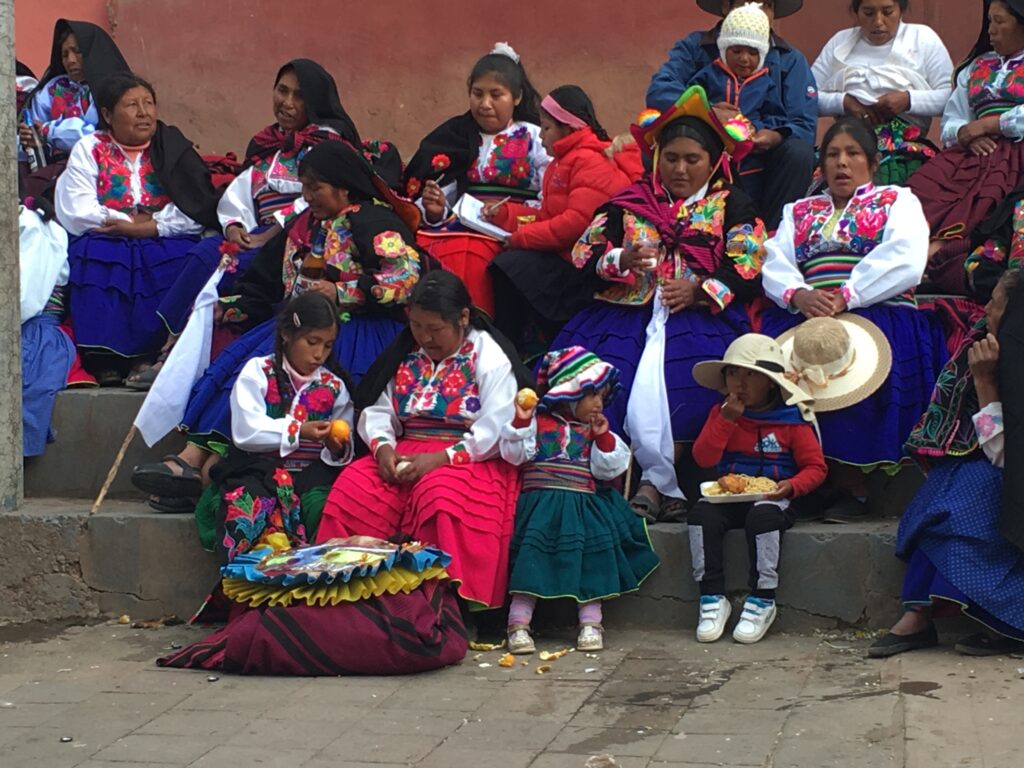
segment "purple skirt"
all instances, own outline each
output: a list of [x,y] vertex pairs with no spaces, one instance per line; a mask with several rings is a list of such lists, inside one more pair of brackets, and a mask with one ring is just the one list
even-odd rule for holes
[[90,351],[110,352],[127,358],[159,352],[166,338],[167,330],[156,310],[168,290],[184,269],[187,254],[198,242],[198,237],[168,237],[137,239],[88,234],[71,239],[69,247],[70,278],[68,295],[70,320],[77,346]]
[[[892,370],[886,382],[870,397],[858,404],[841,410],[817,414],[826,458],[857,466],[870,466],[881,463],[895,463],[907,458],[903,446],[918,421],[927,408],[935,382],[948,357],[942,326],[932,311],[904,307],[879,305],[852,311],[877,325],[887,338],[892,348]],[[761,333],[775,337],[800,324],[804,318],[773,306],[763,313]]]
[[[273,354],[274,348],[274,318],[257,326],[229,344],[213,362],[193,388],[182,424],[192,439],[198,442],[227,444],[230,440],[230,394],[237,376],[248,360]],[[334,357],[357,383],[384,349],[404,327],[395,320],[354,315],[351,320],[341,326],[334,347]]]
[[[713,405],[721,401],[721,395],[696,383],[692,375],[693,366],[702,361],[721,359],[730,343],[751,330],[749,318],[742,307],[731,306],[715,316],[705,309],[688,309],[670,315],[666,327],[665,374],[674,441],[691,443],[699,434]],[[646,340],[646,329],[652,315],[652,306],[635,307],[598,302],[583,310],[567,323],[551,345],[552,350],[574,345],[582,346],[620,370],[623,389],[605,411],[613,431],[622,434],[628,398]]]
[[[181,271],[165,295],[158,308],[158,313],[172,334],[180,334],[186,325],[196,298],[221,261],[220,248],[225,239],[222,235],[214,235],[203,239],[190,250]],[[239,251],[236,255],[238,262],[235,272],[225,273],[218,287],[220,296],[230,296],[237,280],[246,272],[260,248]],[[267,227],[260,227],[256,232],[262,232]]]

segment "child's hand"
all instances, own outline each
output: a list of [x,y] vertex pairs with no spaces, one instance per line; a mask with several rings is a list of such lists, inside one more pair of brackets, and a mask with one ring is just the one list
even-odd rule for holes
[[325,441],[325,445],[333,456],[341,456],[345,451],[346,443],[338,440],[329,434]]
[[323,443],[328,438],[330,431],[330,421],[310,421],[302,424],[299,434],[301,439]]
[[793,494],[793,488],[791,482],[788,480],[782,480],[777,483],[776,490],[771,493],[766,495],[766,500],[775,501],[779,501],[791,498]]
[[536,409],[535,405],[529,408],[525,408],[517,402],[515,404],[515,411],[516,421],[521,423],[531,421]]
[[735,422],[745,413],[745,406],[735,394],[729,394],[721,407],[721,414],[727,421]]
[[608,432],[610,427],[608,420],[603,413],[592,415],[590,422],[591,436],[595,438]]

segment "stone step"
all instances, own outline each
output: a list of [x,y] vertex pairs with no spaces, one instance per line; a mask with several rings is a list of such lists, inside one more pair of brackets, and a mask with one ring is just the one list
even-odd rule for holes
[[[107,501],[96,515],[90,516],[88,499],[29,499],[20,511],[0,515],[7,558],[0,575],[0,593],[11,596],[0,603],[0,624],[77,619],[128,613],[135,620],[172,614],[188,618],[206,597],[217,578],[216,558],[200,548],[192,516],[159,514],[140,503],[121,500]],[[898,614],[902,564],[894,557],[895,520],[849,525],[800,524],[785,535],[779,588],[780,627],[793,629],[888,626]],[[663,564],[636,593],[609,602],[606,614],[608,623],[651,628],[694,627],[698,594],[692,579],[686,525],[658,523],[649,532]],[[731,532],[727,539],[727,588],[739,595],[746,589],[747,573],[746,547],[742,532]]]
[[[26,497],[94,498],[101,487],[120,447],[144,399],[144,394],[124,389],[93,389],[67,390],[58,394],[52,418],[57,440],[48,446],[44,455],[25,460],[24,477]],[[155,460],[165,455],[179,452],[184,440],[178,433],[173,433],[151,449],[147,448],[140,435],[136,436],[127,452],[109,493],[111,498],[143,498],[130,483],[131,470],[137,464]]]

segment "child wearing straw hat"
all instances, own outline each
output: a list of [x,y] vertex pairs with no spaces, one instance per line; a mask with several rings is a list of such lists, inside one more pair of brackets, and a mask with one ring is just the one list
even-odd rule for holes
[[756,643],[764,637],[776,617],[775,592],[777,587],[781,534],[794,523],[789,509],[790,499],[808,494],[824,482],[827,470],[810,405],[814,400],[786,377],[784,353],[774,339],[758,334],[744,334],[730,345],[721,361],[699,362],[692,372],[697,383],[726,395],[724,402],[714,406],[693,448],[694,461],[703,468],[716,467],[722,479],[719,488],[740,493],[747,477],[767,478],[775,483],[773,490],[755,496],[739,497],[739,503],[721,503],[722,497],[706,497],[697,503],[688,516],[690,546],[695,580],[699,583],[701,595],[697,641],[712,642],[721,638],[732,609],[725,592],[724,567],[724,536],[729,529],[745,529],[748,544],[751,590],[732,636],[738,643]]
[[531,653],[535,649],[529,626],[537,598],[571,597],[577,601],[580,627],[577,650],[594,651],[603,649],[602,601],[637,589],[659,564],[642,517],[635,514],[620,493],[600,483],[615,479],[627,470],[631,457],[629,448],[610,429],[603,407],[619,388],[619,371],[580,346],[549,352],[543,359],[536,379],[544,392],[539,401],[527,390],[516,397],[516,419],[501,430],[501,456],[514,465],[524,465],[522,492],[517,507],[511,547],[509,589],[512,595],[508,624],[508,648],[513,653]]

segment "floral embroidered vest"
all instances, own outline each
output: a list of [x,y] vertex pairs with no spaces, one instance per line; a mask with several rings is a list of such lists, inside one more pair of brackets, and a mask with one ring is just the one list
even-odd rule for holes
[[[794,246],[797,264],[809,286],[821,289],[841,289],[849,279],[854,267],[882,242],[891,209],[899,194],[894,187],[875,187],[870,183],[859,188],[844,211],[836,211],[831,198],[825,194],[801,200],[794,205],[793,220],[795,225]],[[884,303],[916,306],[913,290]]]
[[997,54],[993,52],[978,57],[971,65],[967,83],[968,102],[978,118],[993,114],[1000,114],[1016,106],[1024,104],[1024,56],[1019,56],[1013,59],[1005,60]]
[[413,419],[428,419],[463,430],[477,420],[481,407],[477,370],[478,354],[472,342],[467,340],[455,354],[439,362],[435,362],[421,349],[408,354],[395,373],[392,403],[394,411],[403,422]]
[[[172,201],[166,193],[153,166],[149,149],[143,150],[139,157],[137,171],[124,152],[108,133],[98,131],[95,135],[97,140],[92,151],[98,168],[97,179],[97,196],[100,203],[110,209],[125,212],[131,211],[139,205],[155,211],[160,210]],[[133,176],[137,174],[140,182],[141,194],[137,200],[132,185]]]
[[[274,419],[289,418],[287,444],[299,446],[287,459],[285,466],[295,472],[319,457],[323,445],[317,442],[301,440],[299,435],[302,425],[308,421],[329,421],[336,401],[345,387],[339,377],[321,367],[314,378],[295,393],[290,377],[286,373],[282,375],[287,391],[282,393],[279,388],[278,376],[273,357],[268,357],[263,361],[262,370],[267,380],[265,400],[267,415]],[[290,407],[285,408],[285,400],[290,401]]]
[[340,283],[356,280],[365,272],[358,258],[358,253],[351,229],[349,215],[360,210],[360,205],[356,204],[345,209],[332,221],[318,223],[313,232],[310,244],[301,232],[305,229],[301,222],[292,228],[285,246],[282,277],[286,296],[295,296],[307,289],[309,280],[300,274],[303,260],[311,251],[322,256],[328,271],[327,279]]
[[526,125],[515,125],[495,136],[489,153],[486,158],[478,158],[477,162],[468,170],[467,177],[470,184],[470,191],[485,191],[490,187],[500,187],[529,192],[533,195],[540,185],[537,171],[533,166],[531,159],[534,139]]
[[50,119],[55,120],[63,118],[84,117],[89,110],[92,103],[91,89],[87,83],[79,83],[66,76],[57,76],[46,86],[48,94],[51,98]]
[[544,413],[537,413],[537,450],[534,460],[523,469],[523,491],[548,489],[569,490],[592,493],[596,486],[590,470],[590,461],[592,442],[588,425],[576,422],[572,422]]
[[301,183],[298,177],[298,164],[309,149],[304,147],[299,152],[286,154],[279,152],[269,157],[263,157],[253,164],[251,174],[251,187],[257,220],[262,224],[272,223],[274,214],[286,208],[298,198],[301,192]]

